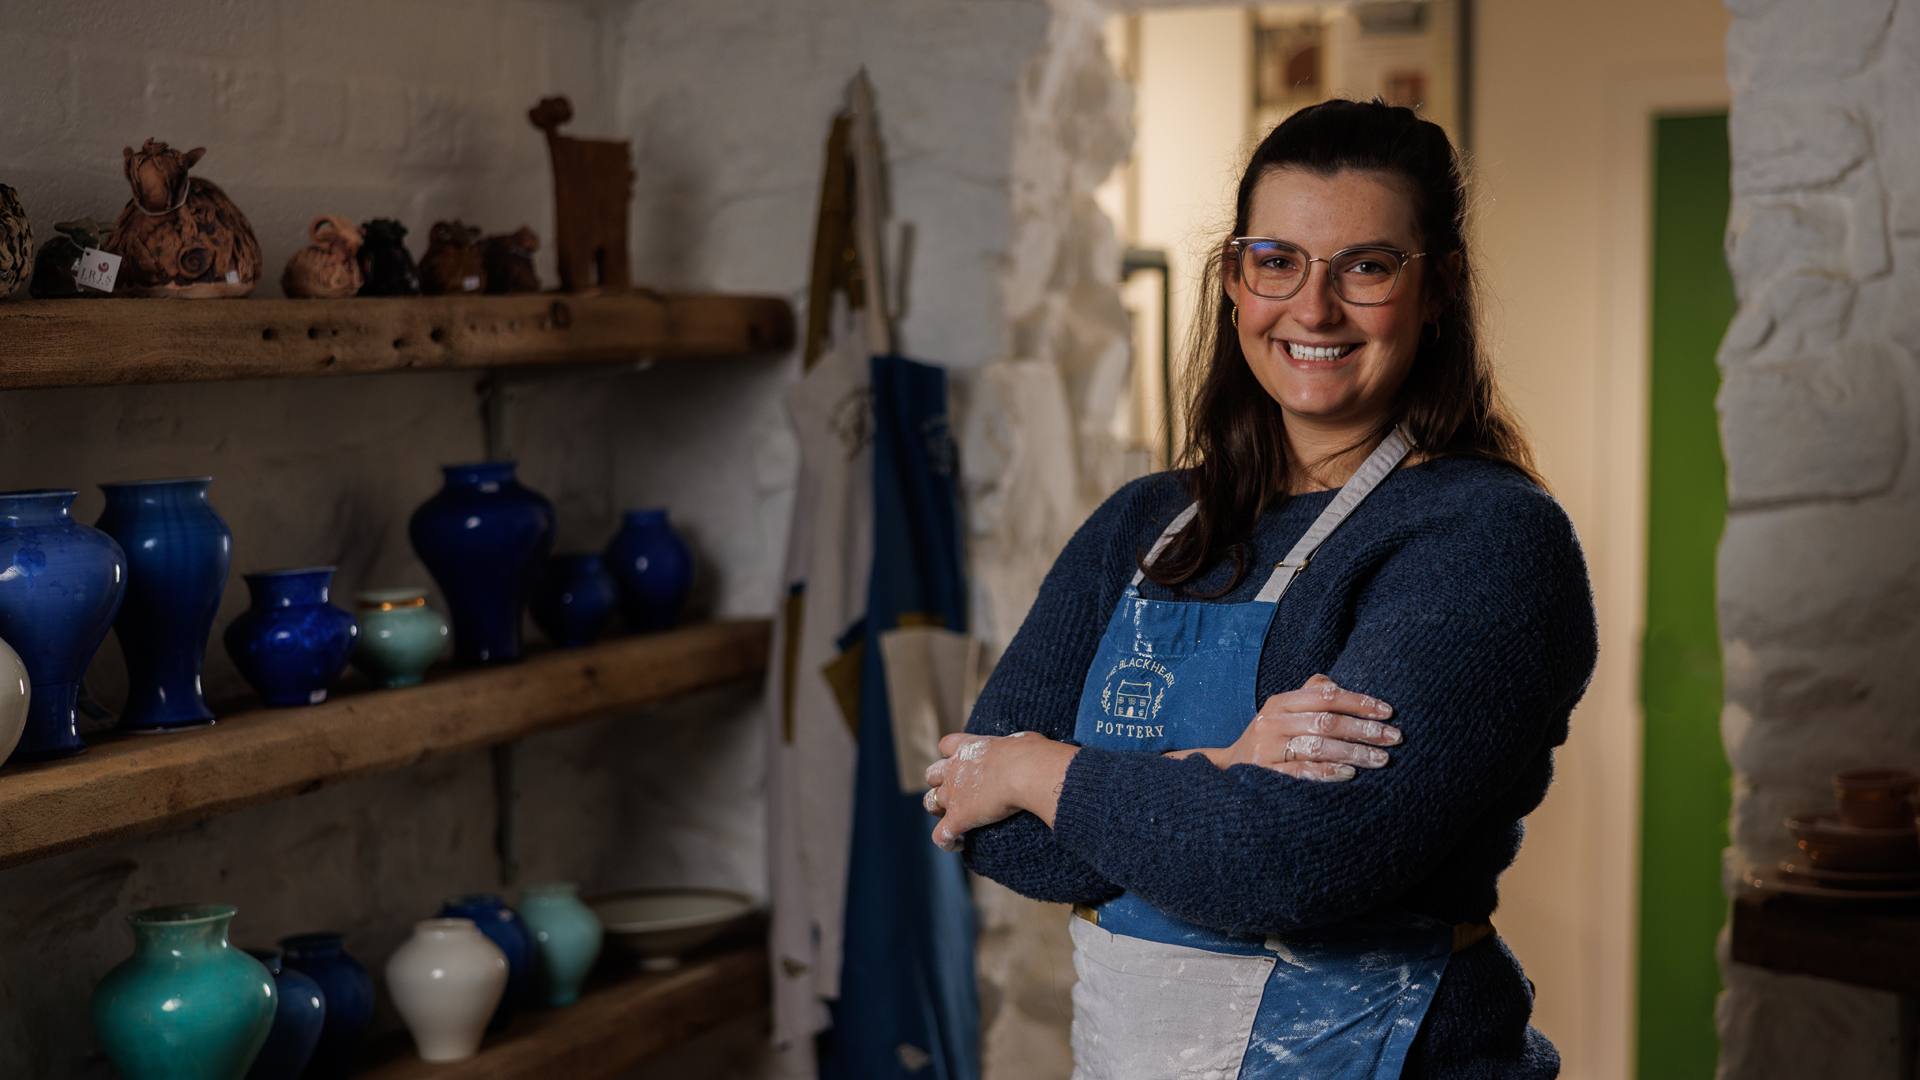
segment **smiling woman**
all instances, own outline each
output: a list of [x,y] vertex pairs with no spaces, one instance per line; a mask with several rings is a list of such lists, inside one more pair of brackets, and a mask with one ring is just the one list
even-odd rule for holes
[[970,867],[1032,897],[1076,905],[1075,1078],[1539,1078],[1558,1073],[1554,1048],[1528,1026],[1532,993],[1490,923],[1498,877],[1518,851],[1521,820],[1544,796],[1571,711],[1593,670],[1597,637],[1584,563],[1565,513],[1539,486],[1477,345],[1460,168],[1443,131],[1402,108],[1337,100],[1298,111],[1262,142],[1239,185],[1235,224],[1209,280],[1218,315],[1195,349],[1205,376],[1191,399],[1183,468],[1136,481],[1110,499],[1068,544],[973,711],[966,734],[949,736],[927,778],[936,844],[965,848]]

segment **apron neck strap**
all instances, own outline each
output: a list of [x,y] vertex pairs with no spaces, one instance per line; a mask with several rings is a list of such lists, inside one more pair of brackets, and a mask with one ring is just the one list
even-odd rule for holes
[[1397,425],[1343,486],[1330,503],[1274,570],[1256,598],[1256,602],[1277,603],[1295,577],[1307,564],[1318,549],[1350,514],[1394,470],[1410,451],[1411,442]]
[[[1317,549],[1341,523],[1398,465],[1411,450],[1411,440],[1396,426],[1346,483],[1328,506],[1275,570],[1256,598],[1256,602],[1277,602],[1293,578],[1306,564]],[[1174,537],[1191,522],[1198,510],[1197,501],[1188,505],[1157,538],[1130,582],[1129,589],[1135,591],[1144,579],[1144,566],[1151,566]]]

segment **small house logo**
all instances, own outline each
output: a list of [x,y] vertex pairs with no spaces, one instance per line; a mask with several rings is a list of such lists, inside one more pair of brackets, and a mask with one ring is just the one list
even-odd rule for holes
[[1158,660],[1150,656],[1132,655],[1117,661],[1107,676],[1101,690],[1100,705],[1107,718],[1095,719],[1095,734],[1115,736],[1130,740],[1152,740],[1165,738],[1165,723],[1154,723],[1160,716],[1166,693],[1175,683],[1174,673]]
[[1116,717],[1145,720],[1152,718],[1155,694],[1153,686],[1146,682],[1131,682],[1122,679],[1115,689],[1113,706],[1109,712]]

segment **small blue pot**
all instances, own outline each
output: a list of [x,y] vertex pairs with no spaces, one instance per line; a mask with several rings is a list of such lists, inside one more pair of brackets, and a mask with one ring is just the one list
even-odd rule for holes
[[323,1029],[326,1010],[324,990],[311,977],[283,965],[283,951],[279,949],[250,949],[246,952],[260,962],[273,977],[276,993],[274,1017],[266,1040],[246,1074],[245,1080],[296,1080],[307,1066],[318,1044]]
[[128,561],[128,585],[114,626],[125,655],[129,682],[127,703],[117,724],[128,732],[161,732],[211,724],[215,717],[203,698],[201,675],[204,655],[231,564],[232,532],[207,499],[210,477],[103,484],[107,504],[95,526],[118,542]]
[[370,1026],[375,1004],[374,981],[366,969],[343,949],[343,935],[333,932],[318,932],[283,938],[279,943],[284,951],[283,965],[310,978],[320,987],[326,1007],[319,1040],[300,1080],[342,1080],[349,1075],[353,1057]]
[[685,606],[693,580],[694,562],[690,549],[670,526],[665,509],[645,509],[625,513],[622,527],[605,550],[605,564],[620,587],[622,614],[630,630],[648,632],[670,629],[676,624]]
[[410,542],[445,596],[452,625],[455,661],[466,666],[514,661],[521,655],[521,622],[533,574],[552,545],[555,518],[549,501],[516,481],[513,461],[443,467],[444,488],[416,510],[409,524]]
[[22,736],[8,760],[12,762],[45,760],[78,754],[86,748],[77,731],[76,703],[80,679],[120,608],[127,581],[127,559],[118,544],[103,532],[72,520],[69,508],[78,491],[67,489],[0,493],[0,638],[13,647],[26,667],[32,691]]
[[488,1033],[504,1030],[511,1022],[519,1008],[529,982],[533,964],[532,938],[520,917],[499,895],[482,893],[453,897],[446,901],[438,916],[442,918],[464,918],[472,920],[478,929],[505,954],[508,964],[508,981],[500,1002],[487,1026]]
[[332,567],[263,572],[245,575],[253,605],[229,625],[224,635],[225,647],[242,674],[269,706],[312,705],[324,701],[329,687],[343,674],[359,631],[352,615],[328,603]]
[[534,585],[529,611],[535,622],[555,646],[566,648],[576,648],[593,644],[600,636],[619,598],[618,585],[605,569],[600,553],[571,553],[550,556],[544,563]]

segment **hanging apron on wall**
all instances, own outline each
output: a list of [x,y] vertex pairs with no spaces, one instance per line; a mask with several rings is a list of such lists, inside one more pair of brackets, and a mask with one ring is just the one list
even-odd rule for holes
[[[1391,1080],[1397,1076],[1458,939],[1470,944],[1491,929],[1484,924],[1461,929],[1405,910],[1390,909],[1286,939],[1234,936],[1180,921],[1128,893],[1093,908],[1077,907],[1071,923],[1078,983],[1073,990],[1074,1080]],[[1155,601],[1140,597],[1138,572],[1118,603],[1084,685],[1074,733],[1079,745],[1150,752],[1230,746],[1255,714],[1259,662],[1279,600],[1318,547],[1400,462],[1410,447],[1397,429],[1373,452],[1274,571],[1253,602],[1232,604]],[[1196,511],[1190,506],[1161,535],[1144,560],[1150,565]]]

